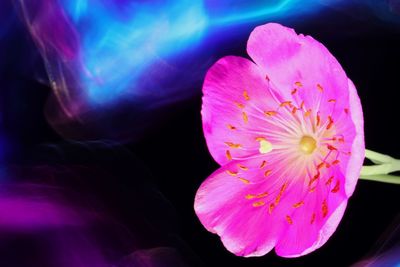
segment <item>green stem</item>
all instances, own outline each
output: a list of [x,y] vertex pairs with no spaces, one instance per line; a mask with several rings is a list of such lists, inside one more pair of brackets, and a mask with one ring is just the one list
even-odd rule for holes
[[394,158],[386,155],[369,150],[366,150],[366,158],[372,161],[375,165],[369,166],[363,166],[360,175],[360,179],[383,182],[386,183],[400,184],[400,176],[390,175],[388,174],[393,172],[400,171],[400,160]]
[[396,184],[400,184],[400,178],[399,176],[389,175],[370,175],[368,176],[362,176],[359,178],[365,180],[376,181],[386,183]]
[[381,164],[386,162],[390,162],[395,159],[394,158],[390,156],[376,152],[375,152],[371,150],[366,149],[365,152],[365,157],[372,161],[373,163],[377,164]]

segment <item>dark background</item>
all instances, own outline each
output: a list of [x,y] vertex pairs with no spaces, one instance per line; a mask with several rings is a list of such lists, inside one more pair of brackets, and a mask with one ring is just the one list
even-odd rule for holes
[[[253,258],[239,258],[226,251],[216,235],[207,232],[201,225],[193,211],[193,202],[197,187],[218,167],[208,152],[203,135],[200,112],[201,104],[201,83],[195,84],[197,92],[194,97],[159,110],[151,128],[133,141],[121,144],[114,140],[101,139],[88,141],[66,140],[57,134],[46,121],[43,110],[51,91],[47,84],[42,63],[30,36],[17,18],[12,23],[12,29],[1,38],[0,65],[0,96],[1,156],[3,180],[10,182],[9,174],[17,180],[26,181],[34,177],[35,181],[48,182],[78,193],[94,202],[133,233],[138,247],[170,246],[176,248],[188,266],[240,266],[244,267],[267,266],[347,266],[388,248],[383,245],[384,239],[399,243],[394,238],[399,223],[400,186],[360,180],[337,231],[322,248],[304,257],[292,259],[279,258],[272,252],[263,257]],[[364,109],[366,144],[367,148],[400,158],[399,124],[400,54],[400,24],[379,18],[370,8],[354,5],[335,9],[327,7],[303,20],[295,19],[277,20],[283,24],[295,28],[297,32],[311,35],[325,45],[335,55],[357,87]],[[216,58],[230,54],[246,56],[245,47],[248,36],[255,24],[244,26],[226,42],[218,42],[219,48],[215,48]],[[37,244],[21,238],[11,244],[25,258],[33,258],[27,263],[13,263],[12,252],[0,252],[0,258],[7,259],[4,267],[16,267],[35,266],[35,253],[31,251]],[[121,250],[129,250],[128,245]]]

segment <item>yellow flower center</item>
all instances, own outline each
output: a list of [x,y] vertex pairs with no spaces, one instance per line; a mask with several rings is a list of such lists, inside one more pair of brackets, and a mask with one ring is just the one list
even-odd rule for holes
[[304,135],[301,139],[299,143],[300,150],[305,154],[312,154],[314,151],[316,147],[316,141],[313,137],[306,135]]

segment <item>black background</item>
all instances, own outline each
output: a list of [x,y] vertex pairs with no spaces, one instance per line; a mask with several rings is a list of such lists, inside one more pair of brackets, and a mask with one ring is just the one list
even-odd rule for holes
[[[393,238],[395,228],[399,223],[400,186],[359,180],[355,193],[350,200],[344,217],[335,233],[322,248],[304,257],[291,259],[279,258],[272,252],[263,257],[253,258],[236,257],[225,250],[217,236],[207,232],[201,225],[193,211],[193,201],[197,188],[218,166],[209,154],[203,137],[200,112],[201,104],[201,82],[195,84],[197,93],[189,99],[169,106],[157,113],[158,118],[145,134],[128,143],[118,144],[117,140],[73,141],[64,139],[55,132],[47,122],[43,114],[44,106],[51,91],[46,84],[43,67],[34,45],[23,25],[16,18],[9,33],[1,39],[0,64],[0,101],[1,123],[3,138],[2,173],[16,177],[16,181],[33,179],[42,182],[49,182],[78,193],[95,202],[108,214],[127,228],[134,235],[138,245],[131,247],[150,248],[156,246],[168,246],[176,248],[188,266],[239,266],[244,267],[267,266],[348,266],[385,248],[380,241]],[[334,54],[355,84],[362,102],[365,119],[365,135],[367,148],[400,158],[399,122],[400,58],[400,24],[379,19],[369,8],[354,5],[336,9],[327,7],[316,14],[304,18],[277,20],[281,23],[295,28],[297,32],[311,35],[325,45]],[[11,267],[40,266],[35,264],[35,244],[23,238],[14,240],[10,246],[15,249],[0,253],[0,266]],[[230,43],[218,42],[219,47],[215,49],[216,58],[231,54],[247,57],[245,51],[246,40],[254,25],[247,25],[231,37]],[[11,261],[19,257],[10,255],[16,251],[29,259],[27,263]],[[129,251],[129,244],[121,249],[121,255]],[[10,245],[2,240],[0,250],[4,249]],[[4,181],[12,182],[11,178],[3,177]]]

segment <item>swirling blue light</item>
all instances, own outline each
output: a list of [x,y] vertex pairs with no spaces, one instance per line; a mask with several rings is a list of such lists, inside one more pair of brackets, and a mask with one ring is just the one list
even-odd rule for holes
[[81,44],[81,52],[84,68],[87,72],[80,73],[89,99],[99,103],[107,102],[121,96],[128,89],[135,87],[135,81],[149,67],[155,58],[171,56],[199,40],[208,23],[201,1],[182,0],[178,1],[153,1],[149,4],[139,2],[117,1],[76,0],[63,2],[67,11],[79,33]]
[[[18,0],[23,6],[30,2],[30,8],[25,8],[24,14],[33,34],[40,46],[48,67],[53,85],[58,95],[68,95],[70,103],[76,101],[71,88],[78,88],[80,100],[92,106],[107,104],[113,104],[116,100],[159,97],[166,98],[180,90],[156,82],[160,77],[168,75],[168,68],[159,69],[160,61],[168,66],[175,56],[185,57],[188,49],[212,41],[208,33],[218,31],[229,39],[228,31],[241,30],[234,25],[253,25],[274,20],[295,19],[304,20],[304,14],[315,12],[324,7],[351,3],[360,5],[361,0],[256,0],[252,1],[238,0],[174,0],[152,0],[148,1],[110,0]],[[54,38],[54,34],[38,34],[41,30],[51,32],[48,26],[37,27],[35,21],[44,21],[43,25],[50,25],[58,20],[61,14],[65,15],[65,22],[57,26],[61,28],[69,28]],[[40,17],[30,13],[32,5],[38,5],[48,8],[50,12],[42,12]],[[67,55],[75,54],[74,63],[67,62],[61,54],[64,47]],[[55,10],[54,5],[61,11],[50,22],[48,13]],[[66,45],[68,38],[65,33],[73,33],[77,36],[70,36],[71,44],[77,43],[76,47]],[[155,81],[152,88],[143,85],[143,79]],[[56,55],[49,53],[49,47],[55,47],[59,50]],[[378,0],[372,5],[382,7],[382,0]],[[372,1],[366,0],[367,5],[371,5]],[[53,60],[57,56],[62,60]]]

